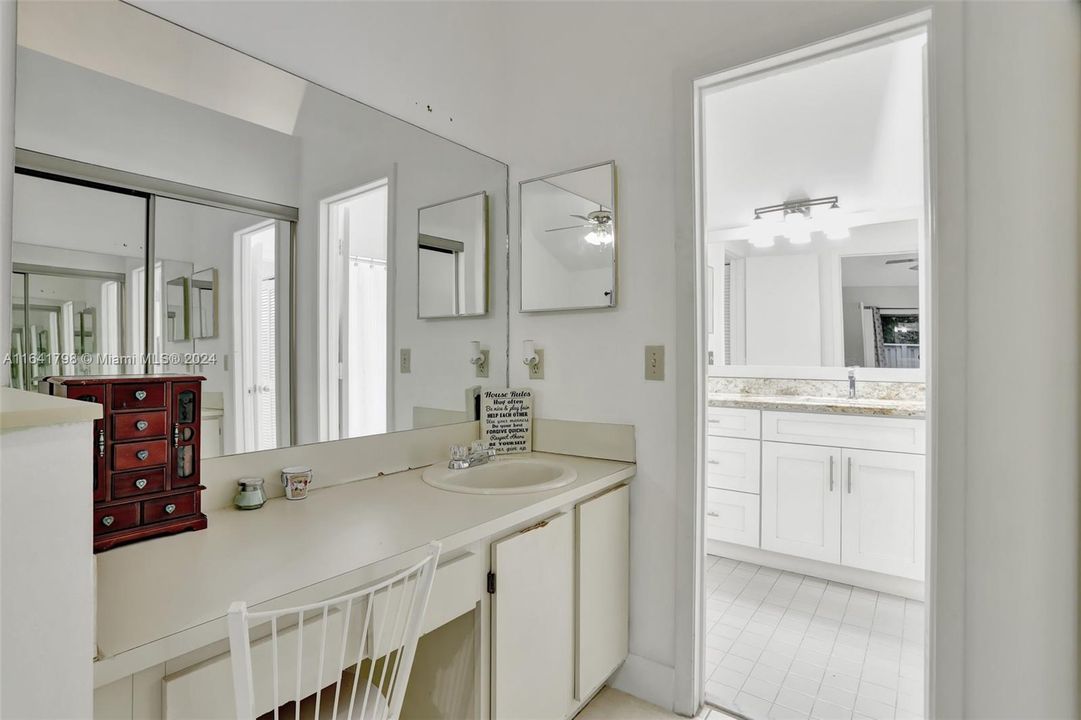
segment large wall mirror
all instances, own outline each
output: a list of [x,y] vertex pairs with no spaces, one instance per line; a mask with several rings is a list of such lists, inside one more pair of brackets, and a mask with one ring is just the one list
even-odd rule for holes
[[520,209],[521,311],[528,312],[587,309],[613,307],[616,303],[617,266],[616,183],[614,162],[597,165],[522,182],[520,186]]
[[[506,286],[507,165],[117,1],[19,3],[12,299],[12,385],[33,390],[44,376],[188,371],[204,375],[204,455],[231,454],[475,419],[479,387],[506,387],[507,299],[490,289]],[[426,236],[443,239],[457,268],[449,274],[422,254]],[[471,361],[474,341],[489,353],[485,377]]]

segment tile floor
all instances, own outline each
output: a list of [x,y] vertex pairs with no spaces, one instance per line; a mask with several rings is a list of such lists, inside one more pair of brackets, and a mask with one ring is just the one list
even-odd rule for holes
[[923,716],[924,603],[896,596],[709,555],[707,575],[706,700],[755,720],[794,719],[914,720]]
[[[606,687],[576,715],[576,720],[689,720],[612,688]],[[694,720],[737,720],[731,716],[715,709],[704,707]]]

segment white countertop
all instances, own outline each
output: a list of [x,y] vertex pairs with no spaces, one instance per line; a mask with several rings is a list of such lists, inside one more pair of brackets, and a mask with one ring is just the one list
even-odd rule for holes
[[0,430],[8,430],[33,427],[56,425],[95,420],[102,418],[102,409],[99,404],[57,397],[39,393],[3,387],[0,390]]
[[[108,664],[117,655],[139,647],[139,663],[161,662],[174,655],[160,655],[191,645],[195,638],[150,649],[150,644],[200,628],[199,639],[225,637],[224,617],[231,602],[242,599],[251,605],[267,602],[323,581],[388,561],[396,564],[405,553],[418,552],[431,540],[442,541],[445,555],[584,498],[635,475],[635,464],[536,452],[537,456],[566,463],[577,469],[578,479],[563,488],[537,493],[484,496],[435,489],[422,481],[420,468],[312,491],[305,501],[271,500],[260,510],[240,511],[233,508],[208,512],[209,528],[125,546],[97,555],[98,645],[103,657],[96,665]],[[206,623],[221,624],[208,629]]]

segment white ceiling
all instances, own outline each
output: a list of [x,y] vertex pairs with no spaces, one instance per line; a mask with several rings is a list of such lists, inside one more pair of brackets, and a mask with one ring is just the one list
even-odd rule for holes
[[926,39],[922,35],[716,90],[703,100],[703,132],[705,151],[705,217],[708,230],[746,226],[753,217],[753,208],[800,198],[839,195],[842,208],[848,212],[878,212],[905,209],[918,213],[923,201],[923,49]]
[[[19,2],[18,7],[18,44],[85,68],[287,134],[292,134],[308,82],[116,0],[58,0],[50,2]],[[139,63],[129,62],[132,57],[143,58]]]

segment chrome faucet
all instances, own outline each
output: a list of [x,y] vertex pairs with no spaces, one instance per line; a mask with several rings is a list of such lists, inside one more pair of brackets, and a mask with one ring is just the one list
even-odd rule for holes
[[448,464],[448,469],[465,469],[484,464],[495,458],[495,449],[488,446],[482,441],[476,440],[470,446],[460,445],[454,445],[450,446],[451,459]]
[[848,395],[849,399],[856,399],[856,385],[855,368],[848,368]]

